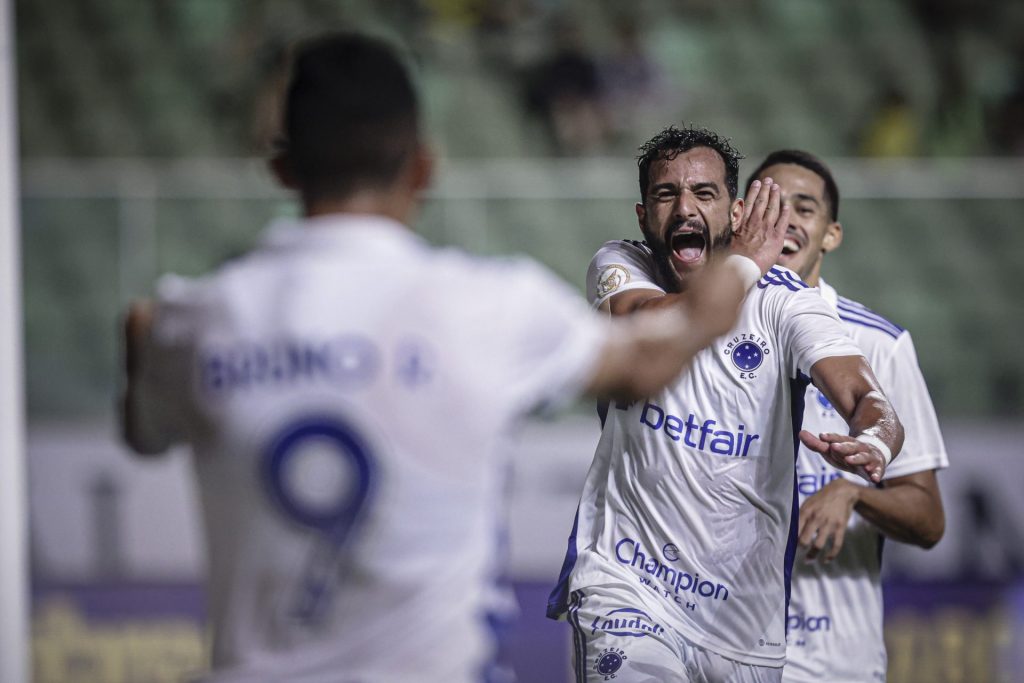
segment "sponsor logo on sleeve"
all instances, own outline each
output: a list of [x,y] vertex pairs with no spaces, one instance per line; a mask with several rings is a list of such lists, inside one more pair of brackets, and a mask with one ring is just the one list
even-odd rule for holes
[[602,269],[598,277],[597,286],[598,290],[597,294],[598,298],[603,297],[619,289],[630,281],[630,275],[628,270],[624,266],[617,264],[610,264]]

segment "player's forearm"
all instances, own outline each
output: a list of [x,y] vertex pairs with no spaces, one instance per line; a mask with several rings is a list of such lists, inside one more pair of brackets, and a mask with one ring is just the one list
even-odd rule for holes
[[692,357],[712,339],[701,325],[689,322],[681,310],[676,308],[652,312],[644,312],[614,323],[596,373],[590,384],[589,393],[622,401],[632,401],[656,392],[677,377]]
[[159,437],[161,430],[157,426],[161,416],[151,414],[141,388],[142,380],[142,350],[152,324],[152,303],[144,301],[133,305],[124,319],[123,334],[123,347],[125,375],[125,386],[121,400],[121,418],[122,436],[135,453],[146,455],[156,455],[164,452],[172,444],[165,438]]
[[874,525],[888,538],[930,549],[942,538],[945,526],[944,513],[938,493],[915,483],[903,483],[883,488],[859,487],[860,491],[854,510]]
[[891,404],[880,390],[874,389],[864,393],[856,398],[854,410],[847,420],[851,437],[868,436],[878,438],[888,447],[892,457],[896,457],[902,448],[904,439],[904,430]]
[[637,305],[636,310],[643,310],[647,311],[662,310],[674,307],[685,306],[687,299],[687,293],[683,292],[681,293],[668,293],[652,296],[644,300]]

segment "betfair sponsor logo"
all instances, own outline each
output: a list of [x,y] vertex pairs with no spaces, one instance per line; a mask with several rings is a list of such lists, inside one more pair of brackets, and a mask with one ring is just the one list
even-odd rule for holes
[[727,428],[714,418],[702,420],[692,412],[684,419],[671,413],[648,400],[645,404],[640,417],[641,424],[655,431],[663,431],[668,438],[700,451],[722,456],[743,457],[757,454],[760,435],[748,433],[744,424],[739,424],[737,430]]

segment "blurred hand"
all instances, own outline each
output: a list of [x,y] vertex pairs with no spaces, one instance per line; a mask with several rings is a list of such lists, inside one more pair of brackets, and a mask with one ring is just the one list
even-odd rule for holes
[[742,255],[752,259],[760,268],[762,274],[767,273],[770,268],[775,265],[781,253],[784,239],[789,222],[790,207],[781,203],[781,188],[768,177],[763,182],[755,180],[751,185],[744,202],[744,211],[739,225],[733,229],[731,247],[731,253]]
[[709,341],[726,333],[735,325],[746,291],[742,282],[734,270],[721,264],[712,263],[696,276],[683,301],[687,315],[692,324],[700,326],[707,334]]

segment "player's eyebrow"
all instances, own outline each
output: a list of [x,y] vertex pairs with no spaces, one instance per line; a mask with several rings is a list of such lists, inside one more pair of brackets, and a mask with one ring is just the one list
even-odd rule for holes
[[674,190],[672,191],[678,190],[678,184],[671,182],[661,182],[650,187],[649,193],[653,193],[663,189]]
[[699,191],[705,189],[709,189],[713,190],[716,194],[720,191],[719,187],[717,183],[713,181],[702,181],[691,185],[690,189],[694,192]]
[[815,196],[805,193],[796,193],[791,197],[795,201],[808,201],[812,202],[817,205],[820,205],[821,202]]

